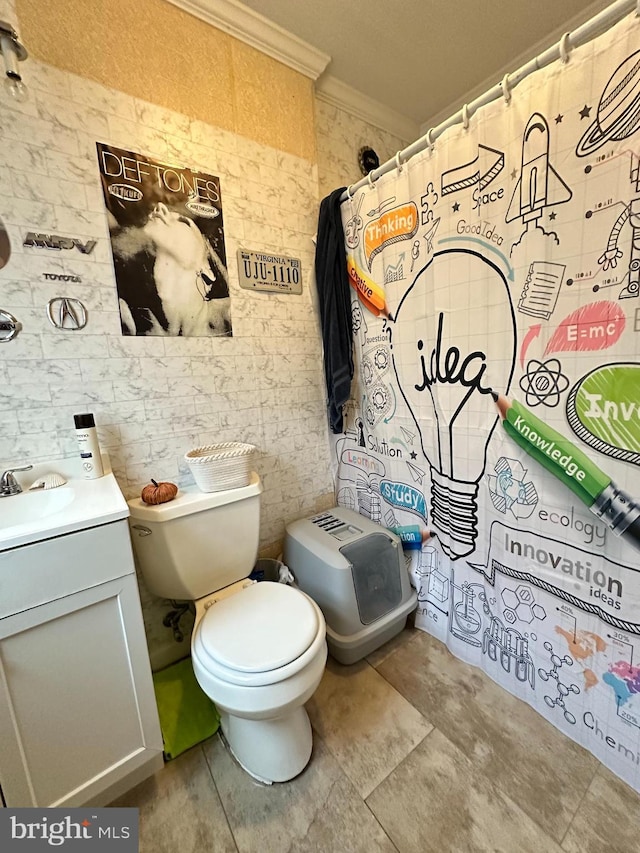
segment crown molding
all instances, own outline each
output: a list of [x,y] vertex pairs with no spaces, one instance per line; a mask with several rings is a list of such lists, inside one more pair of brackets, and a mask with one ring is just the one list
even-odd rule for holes
[[415,121],[382,104],[336,78],[330,75],[324,75],[316,85],[316,96],[321,100],[331,105],[344,110],[366,122],[390,133],[407,142],[412,142],[419,134],[419,124]]
[[329,64],[331,57],[285,30],[236,0],[167,0],[173,5],[229,34],[235,38],[268,55],[280,62],[315,81]]

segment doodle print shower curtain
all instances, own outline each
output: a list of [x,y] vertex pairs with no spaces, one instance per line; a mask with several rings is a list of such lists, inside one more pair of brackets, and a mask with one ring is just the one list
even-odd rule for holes
[[[338,502],[388,527],[417,524],[434,534],[421,551],[405,552],[419,600],[416,624],[523,700],[640,791],[640,508],[640,476],[640,23],[632,15],[609,32],[517,86],[510,101],[501,98],[440,137],[432,146],[341,205],[351,282],[356,370],[343,433],[335,442]],[[606,504],[618,487],[628,493],[612,505],[619,536],[593,510]]]

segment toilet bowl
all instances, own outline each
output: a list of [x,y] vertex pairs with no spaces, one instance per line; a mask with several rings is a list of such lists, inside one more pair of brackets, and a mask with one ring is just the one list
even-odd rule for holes
[[300,773],[309,761],[312,748],[312,731],[304,705],[319,685],[327,658],[326,627],[322,611],[304,592],[284,584],[247,580],[257,557],[259,525],[259,496],[262,490],[259,478],[254,473],[248,486],[215,493],[201,493],[194,487],[182,490],[172,502],[149,507],[139,499],[129,501],[131,533],[140,568],[150,591],[164,598],[193,600],[197,610],[191,645],[192,662],[197,681],[220,712],[222,732],[234,756],[245,770],[264,783],[287,781]]
[[239,583],[226,590],[223,600],[215,594],[196,602],[196,623],[192,637],[192,661],[195,675],[204,692],[213,700],[220,714],[222,731],[232,752],[241,765],[254,777],[267,782],[285,781],[299,774],[308,763],[312,748],[311,727],[303,705],[315,691],[323,675],[327,654],[324,619],[317,605],[303,593],[284,585],[273,583]]

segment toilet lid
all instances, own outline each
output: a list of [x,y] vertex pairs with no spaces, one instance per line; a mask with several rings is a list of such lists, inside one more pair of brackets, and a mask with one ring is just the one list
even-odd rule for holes
[[233,670],[254,673],[270,671],[286,665],[302,655],[310,647],[318,632],[318,619],[314,607],[304,594],[286,585],[272,582],[260,582],[244,588],[240,591],[217,602],[208,609],[199,626],[200,639],[208,655],[219,663]]

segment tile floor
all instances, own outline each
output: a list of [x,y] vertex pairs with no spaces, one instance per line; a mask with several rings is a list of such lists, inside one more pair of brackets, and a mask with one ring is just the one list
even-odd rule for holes
[[112,805],[140,807],[140,853],[283,853],[309,851],[321,853],[450,853],[480,853],[633,853],[640,850],[640,797],[583,749],[569,740],[525,704],[510,696],[479,671],[455,659],[441,643],[422,632],[410,628],[360,663],[344,668],[330,659],[323,681],[307,707],[314,729],[314,750],[310,764],[295,781],[270,787],[258,784],[238,767],[217,736],[189,751]]

